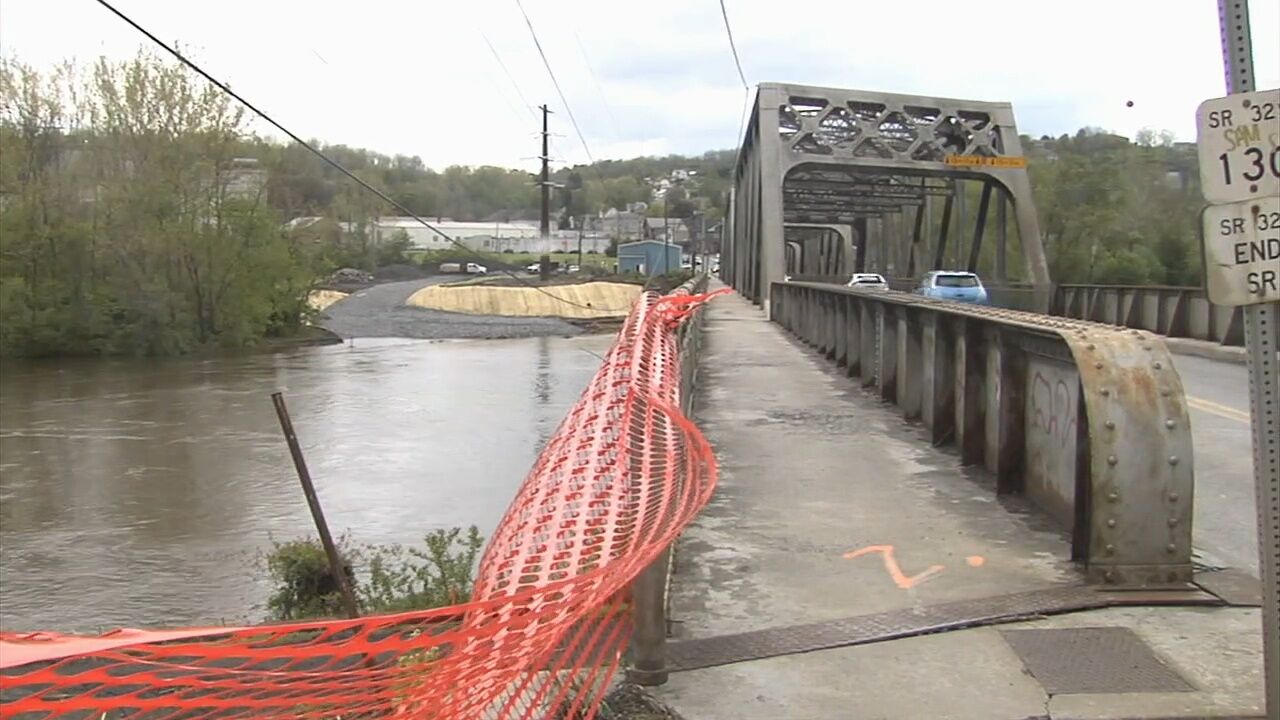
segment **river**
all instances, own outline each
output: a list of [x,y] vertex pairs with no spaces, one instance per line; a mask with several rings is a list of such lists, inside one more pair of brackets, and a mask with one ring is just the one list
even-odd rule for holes
[[331,528],[361,543],[416,543],[431,529],[475,523],[488,536],[539,450],[593,374],[612,337],[599,335],[492,340],[361,339],[349,344],[265,354],[172,360],[102,360],[31,364],[8,362],[0,376],[0,630],[103,631],[114,628],[260,622],[269,586],[259,558],[272,542],[315,533],[271,405],[270,393],[283,390]]

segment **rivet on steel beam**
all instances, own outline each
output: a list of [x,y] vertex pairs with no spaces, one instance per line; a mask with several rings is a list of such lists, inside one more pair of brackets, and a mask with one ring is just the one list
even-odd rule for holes
[[1112,492],[1108,494],[1108,500],[1111,502],[1118,502],[1119,496],[1117,492]]
[[1104,388],[1099,392],[1102,396],[1106,397],[1110,395],[1110,390],[1105,388]]
[[1109,555],[1113,555],[1115,551],[1115,546],[1112,544],[1107,544],[1105,547],[1105,552]]
[[1092,343],[1091,343],[1087,345],[1087,349],[1091,351],[1095,350],[1096,349],[1096,345]]
[[1104,422],[1104,424],[1107,429],[1114,429],[1115,425],[1114,421],[1108,420]]
[[1176,427],[1176,421],[1172,419],[1169,419],[1164,422],[1166,427],[1171,429]]
[[1168,397],[1171,395],[1171,391],[1166,388],[1161,390],[1161,393],[1160,393],[1162,397]]
[[1113,518],[1112,519],[1108,519],[1106,523],[1108,527],[1114,527],[1117,525],[1117,521]]
[[1166,546],[1166,551],[1171,554],[1176,553],[1178,547],[1174,544],[1171,543]]
[[1113,466],[1118,463],[1118,458],[1114,455],[1110,455],[1107,459],[1108,464]]
[[1178,518],[1169,518],[1167,522],[1168,522],[1169,527],[1176,526],[1178,522]]
[[1098,369],[1102,369],[1104,366],[1102,362],[1096,362],[1095,364],[1095,368]]
[[1173,493],[1169,493],[1168,498],[1170,502],[1177,502],[1179,499],[1179,494],[1175,492],[1171,492]]
[[1175,455],[1171,455],[1168,459],[1169,465],[1177,465],[1180,459]]
[[1158,370],[1162,368],[1162,363],[1158,361],[1154,362],[1153,363],[1153,367]]
[[1114,572],[1109,570],[1104,573],[1104,579],[1109,582],[1114,582],[1115,578]]

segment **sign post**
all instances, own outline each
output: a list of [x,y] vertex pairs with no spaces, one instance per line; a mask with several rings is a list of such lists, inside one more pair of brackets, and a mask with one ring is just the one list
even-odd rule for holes
[[1274,222],[1280,185],[1280,91],[1255,93],[1248,0],[1218,0],[1221,40],[1228,97],[1204,102],[1197,113],[1198,146],[1202,184],[1206,199],[1214,205],[1204,211],[1206,278],[1213,301],[1243,306],[1251,407],[1253,460],[1258,524],[1260,577],[1263,600],[1261,614],[1264,655],[1264,682],[1268,717],[1280,717],[1280,379],[1280,312],[1274,274],[1280,266]]

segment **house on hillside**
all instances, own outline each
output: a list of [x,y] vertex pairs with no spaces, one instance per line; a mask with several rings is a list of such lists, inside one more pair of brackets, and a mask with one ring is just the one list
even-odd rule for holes
[[624,242],[645,239],[645,218],[642,210],[638,212],[634,210],[619,210],[615,208],[610,208],[594,217],[588,217],[584,225],[584,230],[589,233],[599,233]]
[[689,229],[684,220],[677,218],[646,217],[646,239],[682,245],[688,244],[690,237]]

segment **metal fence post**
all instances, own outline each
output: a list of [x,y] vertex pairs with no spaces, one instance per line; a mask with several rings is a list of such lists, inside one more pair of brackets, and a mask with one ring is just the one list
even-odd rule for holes
[[[1266,706],[1272,718],[1280,714],[1280,408],[1280,390],[1277,386],[1280,371],[1280,303],[1249,305],[1242,310],[1250,391],[1253,458],[1259,544],[1259,560],[1263,599],[1262,613]],[[1250,22],[1247,0],[1218,0],[1219,18],[1227,94],[1255,91]]]

